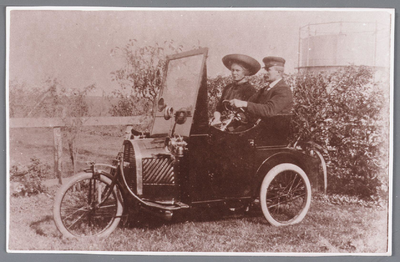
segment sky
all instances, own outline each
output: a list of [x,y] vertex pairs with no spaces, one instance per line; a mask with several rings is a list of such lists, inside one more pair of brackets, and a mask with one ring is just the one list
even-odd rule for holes
[[[261,63],[264,56],[280,56],[286,59],[285,70],[289,73],[295,72],[298,65],[299,35],[299,28],[309,24],[335,22],[365,22],[369,25],[377,25],[387,31],[390,27],[391,13],[383,9],[239,9],[168,9],[72,10],[26,10],[16,9],[9,11],[9,80],[15,80],[21,83],[26,83],[26,87],[40,86],[46,78],[57,78],[66,88],[80,88],[96,83],[97,89],[93,95],[101,95],[101,92],[110,93],[120,86],[111,81],[110,73],[122,67],[124,62],[121,58],[112,55],[110,50],[127,45],[129,39],[136,39],[138,47],[172,40],[178,45],[183,45],[185,52],[195,46],[209,47],[207,62],[208,76],[229,75],[229,70],[224,67],[221,60],[223,56],[233,53],[245,54],[253,57]],[[378,58],[388,56],[390,40],[382,39],[385,48],[379,48]]]

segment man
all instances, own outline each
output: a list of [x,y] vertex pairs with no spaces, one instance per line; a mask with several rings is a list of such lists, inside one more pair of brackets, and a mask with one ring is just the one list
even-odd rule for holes
[[280,114],[290,114],[293,106],[293,98],[291,90],[281,77],[283,77],[285,60],[280,57],[269,56],[264,58],[263,61],[265,65],[264,69],[266,70],[266,80],[269,84],[260,90],[246,101],[235,99],[230,100],[230,105],[239,108],[245,108],[250,114],[260,118],[268,117]]

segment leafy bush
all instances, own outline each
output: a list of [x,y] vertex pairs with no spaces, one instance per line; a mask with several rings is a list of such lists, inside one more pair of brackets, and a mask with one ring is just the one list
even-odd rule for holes
[[13,193],[15,195],[28,196],[46,192],[46,187],[42,184],[42,180],[50,175],[50,166],[41,162],[38,158],[32,157],[29,165],[27,166],[13,165],[10,170],[10,181],[17,182],[17,186]]
[[377,194],[387,174],[387,143],[388,139],[386,114],[382,110],[386,101],[382,85],[373,81],[373,72],[371,68],[351,66],[332,73],[322,74],[297,74],[287,80],[293,88],[295,100],[292,138],[293,142],[300,136],[302,141],[312,141],[323,147],[328,153],[328,188],[331,193],[342,193],[364,197],[369,197]]

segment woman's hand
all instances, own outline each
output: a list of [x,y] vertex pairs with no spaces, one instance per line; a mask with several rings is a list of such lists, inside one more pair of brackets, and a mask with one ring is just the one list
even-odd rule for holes
[[221,116],[220,112],[216,111],[214,112],[214,116],[210,124],[211,126],[215,126],[216,125],[221,124]]

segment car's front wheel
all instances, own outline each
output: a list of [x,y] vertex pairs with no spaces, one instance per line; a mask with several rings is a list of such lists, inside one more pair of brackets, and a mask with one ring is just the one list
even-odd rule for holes
[[282,163],[271,169],[265,176],[261,185],[260,192],[260,201],[263,214],[269,223],[275,226],[291,225],[301,222],[306,215],[310,207],[311,201],[311,186],[308,178],[305,172],[298,166],[290,163]]
[[78,173],[71,180],[60,188],[56,195],[53,210],[55,223],[60,232],[66,237],[70,238],[91,236],[104,237],[108,236],[119,224],[123,212],[122,197],[119,190],[115,185],[111,190],[110,185],[112,184],[110,179],[104,175],[95,176],[91,173]]

